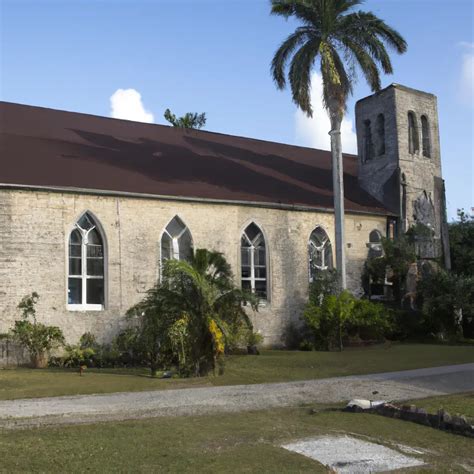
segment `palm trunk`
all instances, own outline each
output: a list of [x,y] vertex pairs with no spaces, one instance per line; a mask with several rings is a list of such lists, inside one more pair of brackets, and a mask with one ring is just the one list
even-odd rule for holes
[[329,133],[331,140],[332,168],[333,180],[334,203],[335,219],[335,233],[336,255],[336,266],[338,274],[340,290],[343,290],[347,288],[346,280],[345,243],[344,220],[344,195],[343,172],[341,137],[340,129],[342,120],[342,116],[332,120],[332,129]]

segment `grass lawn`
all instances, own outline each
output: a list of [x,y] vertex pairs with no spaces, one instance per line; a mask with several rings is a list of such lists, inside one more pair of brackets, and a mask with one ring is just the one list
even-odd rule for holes
[[[177,472],[328,472],[320,463],[280,448],[281,444],[312,436],[325,435],[349,434],[393,447],[400,444],[427,451],[422,456],[430,472],[463,472],[461,465],[474,467],[473,440],[416,424],[374,415],[323,411],[313,414],[305,407],[220,415],[167,418],[49,428],[36,428],[14,431],[0,431],[0,472]],[[438,398],[438,403],[452,403]]]
[[225,375],[218,377],[208,377],[189,379],[153,379],[148,376],[148,371],[144,369],[128,370],[113,369],[87,370],[84,376],[80,377],[76,371],[56,369],[35,370],[25,369],[0,370],[0,399],[8,399],[128,391],[136,391],[205,386],[245,384],[290,381],[382,372],[474,362],[474,346],[453,346],[418,344],[398,344],[390,346],[383,346],[361,349],[349,349],[341,353],[335,352],[263,351],[260,356],[228,356]]
[[430,413],[435,414],[438,410],[442,408],[452,415],[464,415],[474,421],[474,393],[466,393],[464,394],[456,394],[439,397],[433,397],[415,400],[411,402],[418,407],[426,409]]

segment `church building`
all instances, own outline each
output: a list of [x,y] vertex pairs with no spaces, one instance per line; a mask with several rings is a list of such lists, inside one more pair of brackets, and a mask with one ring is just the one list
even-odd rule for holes
[[[251,315],[256,330],[261,332],[267,345],[280,345],[289,322],[297,322],[307,300],[308,284],[316,274],[334,267],[334,221],[331,152],[197,130],[188,130],[10,103],[0,102],[0,334],[8,331],[20,314],[17,305],[22,298],[35,290],[40,296],[37,308],[38,321],[61,327],[69,343],[76,343],[84,332],[93,332],[101,341],[108,341],[125,326],[124,315],[159,279],[165,259],[185,259],[196,247],[222,252],[231,265],[237,284],[256,293],[260,300],[259,311]],[[394,238],[418,222],[431,228],[435,245],[427,246],[425,258],[436,259],[447,255],[444,190],[441,169],[436,96],[395,84],[356,103],[358,155],[344,155],[346,261],[348,288],[356,294],[361,294],[361,273],[370,249],[379,246],[382,235]]]

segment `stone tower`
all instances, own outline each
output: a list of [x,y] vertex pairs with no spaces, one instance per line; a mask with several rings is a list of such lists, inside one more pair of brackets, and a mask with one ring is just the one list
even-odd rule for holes
[[449,268],[449,250],[447,237],[444,184],[441,171],[438,116],[436,95],[393,84],[379,92],[358,101],[356,105],[356,119],[359,165],[359,181],[366,190],[384,204],[396,217],[396,233],[401,233],[418,224],[422,224],[432,231],[431,244],[423,244],[418,246],[420,257],[433,259],[444,255],[446,264]]

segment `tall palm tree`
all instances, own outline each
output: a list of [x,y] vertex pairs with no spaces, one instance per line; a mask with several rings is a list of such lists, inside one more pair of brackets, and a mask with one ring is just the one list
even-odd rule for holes
[[340,130],[348,98],[352,92],[355,66],[359,67],[373,92],[381,89],[380,68],[384,73],[391,74],[393,69],[386,45],[400,54],[406,52],[407,44],[401,35],[371,12],[352,11],[355,6],[362,4],[364,0],[271,0],[271,13],[288,18],[293,17],[302,23],[281,45],[276,52],[272,61],[271,70],[274,81],[279,89],[285,89],[288,77],[294,103],[308,116],[312,118],[311,95],[311,70],[319,63],[323,84],[323,103],[329,115],[331,127],[330,131],[332,160],[336,239],[336,264],[340,280],[340,287],[344,289],[346,285],[344,237],[344,199],[342,154]]

